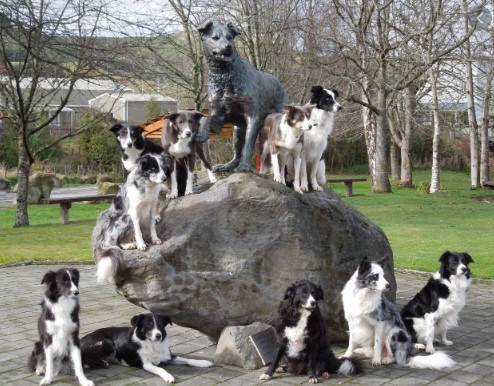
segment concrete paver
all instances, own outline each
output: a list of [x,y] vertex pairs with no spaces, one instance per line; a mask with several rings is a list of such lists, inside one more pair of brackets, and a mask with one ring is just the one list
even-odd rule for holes
[[[393,365],[371,368],[367,361],[364,374],[354,377],[335,376],[319,382],[329,385],[424,385],[443,386],[486,385],[494,384],[494,281],[474,281],[467,296],[467,304],[461,315],[460,325],[449,332],[448,337],[455,342],[453,346],[439,348],[452,356],[457,363],[453,368],[442,371],[409,369]],[[27,359],[37,338],[37,320],[44,289],[40,282],[45,271],[62,267],[58,265],[5,266],[0,268],[0,385],[37,385],[42,377],[28,373],[26,367]],[[128,325],[131,317],[144,311],[117,294],[113,286],[95,284],[94,265],[76,265],[81,273],[80,290],[81,320],[81,335],[102,327]],[[223,385],[227,386],[280,385],[307,385],[307,376],[279,375],[269,381],[259,382],[259,377],[265,369],[251,371],[231,366],[219,365],[206,369],[169,365],[165,369],[175,376],[177,385]],[[172,351],[178,355],[213,360],[215,344],[199,332],[173,324],[168,330]],[[138,369],[115,365],[110,368],[86,372],[87,377],[99,385],[163,385],[161,378]],[[400,308],[426,283],[427,274],[396,272],[398,286],[397,303]],[[55,378],[54,385],[78,385],[75,377],[67,375]],[[347,348],[343,345],[332,345],[337,354],[342,354]]]

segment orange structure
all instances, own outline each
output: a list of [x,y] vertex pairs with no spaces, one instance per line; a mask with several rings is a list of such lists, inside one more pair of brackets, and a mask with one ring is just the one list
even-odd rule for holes
[[[152,119],[148,119],[146,123],[140,124],[144,129],[144,136],[150,138],[157,139],[161,139],[161,133],[162,129],[166,123],[166,119],[164,117],[169,114],[165,114]],[[221,133],[216,134],[211,132],[209,136],[210,139],[231,139],[233,136],[233,124],[225,124],[222,129]],[[203,108],[202,112],[206,115],[208,114],[208,110]]]

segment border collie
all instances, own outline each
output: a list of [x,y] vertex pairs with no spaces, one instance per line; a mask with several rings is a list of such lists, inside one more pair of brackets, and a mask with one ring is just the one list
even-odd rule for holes
[[260,380],[268,380],[272,377],[282,358],[286,358],[286,366],[282,366],[282,370],[298,375],[305,374],[309,375],[309,383],[317,383],[319,375],[326,379],[333,373],[348,375],[356,374],[362,371],[358,361],[345,358],[341,359],[336,358],[330,346],[323,318],[318,305],[318,301],[323,299],[323,292],[321,287],[308,280],[300,280],[291,285],[286,291],[284,297],[279,307],[279,315],[276,326],[278,338],[276,355],[265,374],[260,376]]
[[184,195],[192,195],[196,153],[204,165],[206,169],[211,183],[215,183],[217,180],[212,170],[209,162],[204,154],[202,143],[195,141],[195,137],[201,127],[201,123],[205,115],[197,111],[185,110],[180,110],[165,117],[167,121],[162,131],[162,143],[165,153],[171,155],[175,161],[172,166],[171,171],[171,189],[168,198],[176,198],[179,194],[179,189],[177,181],[177,170],[181,164],[187,171],[187,175],[185,191]]
[[118,268],[120,260],[123,256],[121,249],[137,249],[143,251],[147,248],[141,227],[149,230],[152,244],[157,245],[162,243],[156,232],[156,224],[153,212],[158,202],[161,185],[168,179],[171,162],[171,157],[164,155],[159,155],[148,153],[138,159],[137,165],[129,174],[125,184],[121,186],[109,209],[101,214],[99,219],[105,219],[100,228],[93,233],[93,243],[95,258],[97,265],[97,282],[111,281]]
[[387,257],[386,256],[377,262],[371,262],[364,258],[356,271],[346,284],[341,294],[344,308],[345,317],[349,326],[349,345],[344,357],[350,357],[355,353],[360,353],[367,357],[372,357],[372,365],[377,366],[395,362],[399,365],[414,368],[420,368],[439,369],[453,366],[454,362],[447,354],[440,352],[426,356],[412,356],[413,345],[412,340],[395,306],[382,293],[389,288],[389,284],[385,278],[383,269],[381,265]]
[[79,340],[79,304],[78,295],[79,271],[75,269],[68,269],[64,268],[57,271],[49,271],[43,277],[41,283],[46,285],[45,298],[41,304],[42,310],[38,323],[39,340],[35,343],[34,348],[28,361],[28,369],[38,375],[44,374],[44,378],[40,381],[40,385],[49,385],[55,376],[63,370],[70,368],[69,359],[71,358],[76,377],[82,386],[94,386],[94,383],[85,377],[81,361],[81,354]]
[[343,109],[340,104],[336,101],[339,95],[337,90],[324,88],[318,85],[311,88],[312,95],[309,104],[317,106],[312,109],[310,120],[314,127],[312,130],[304,135],[304,145],[302,150],[301,177],[301,190],[305,192],[309,191],[309,181],[313,191],[322,191],[321,185],[325,185],[326,181],[325,172],[325,162],[323,156],[327,146],[329,136],[332,134],[335,114]]
[[291,169],[288,174],[293,174],[293,181],[294,190],[301,194],[304,194],[300,188],[301,153],[304,145],[304,134],[312,128],[312,126],[309,119],[314,106],[310,105],[302,106],[284,106],[284,113],[278,113],[268,114],[264,120],[264,124],[259,133],[258,138],[260,157],[260,174],[266,174],[268,169],[267,155],[270,154],[271,163],[273,169],[274,181],[286,185],[285,176],[285,167],[287,164],[287,158],[290,157],[293,161],[293,166],[290,159],[290,169],[293,167],[293,173]]
[[214,365],[210,361],[189,359],[173,355],[169,348],[169,342],[165,328],[168,324],[172,324],[169,316],[149,313],[134,316],[131,320],[131,327],[109,327],[96,330],[81,339],[82,360],[84,368],[94,369],[107,368],[113,363],[121,363],[126,365],[140,368],[159,376],[166,382],[173,383],[174,377],[159,365],[164,363],[177,364],[183,364],[195,367],[210,367]]
[[133,125],[125,123],[118,123],[111,127],[110,130],[115,135],[120,146],[120,149],[122,153],[122,162],[126,171],[131,172],[136,167],[138,159],[142,156],[150,153],[155,154],[159,154],[163,153],[163,148],[158,144],[148,139],[142,134],[144,130],[141,126]]
[[417,348],[424,349],[428,353],[434,353],[433,341],[435,336],[439,337],[439,342],[448,347],[454,343],[446,338],[448,328],[458,325],[459,315],[465,304],[467,290],[472,280],[468,265],[474,262],[471,256],[467,253],[462,253],[446,251],[439,259],[441,265],[439,271],[434,274],[428,282],[402,310],[401,315],[407,329],[416,343]]

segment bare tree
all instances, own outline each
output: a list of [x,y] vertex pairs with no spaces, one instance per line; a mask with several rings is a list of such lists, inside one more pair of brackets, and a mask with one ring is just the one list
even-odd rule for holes
[[[3,1],[0,17],[0,65],[5,69],[0,84],[0,95],[8,122],[16,132],[18,156],[17,174],[18,182],[15,227],[29,226],[28,209],[28,182],[31,166],[39,154],[67,137],[77,135],[77,130],[50,142],[45,147],[34,150],[30,140],[35,134],[48,129],[48,126],[64,108],[79,79],[89,76],[99,77],[108,63],[108,52],[117,53],[116,48],[111,40],[105,40],[98,44],[97,39],[98,26],[105,14],[105,7],[92,0],[54,1],[37,2],[27,1]],[[46,113],[49,108],[52,112],[51,116]]]

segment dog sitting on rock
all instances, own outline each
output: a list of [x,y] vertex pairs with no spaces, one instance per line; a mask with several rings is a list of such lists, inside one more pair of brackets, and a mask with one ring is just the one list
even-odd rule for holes
[[281,112],[288,98],[280,82],[270,74],[257,70],[249,63],[241,59],[234,45],[234,38],[241,33],[231,24],[224,25],[214,21],[208,21],[198,27],[203,46],[204,52],[209,65],[209,86],[208,93],[210,108],[208,119],[206,126],[210,131],[220,132],[224,124],[230,122],[235,126],[234,135],[234,155],[232,160],[223,165],[216,165],[213,170],[221,172],[229,172],[235,168],[242,172],[252,172],[252,155],[258,133],[267,114]]

